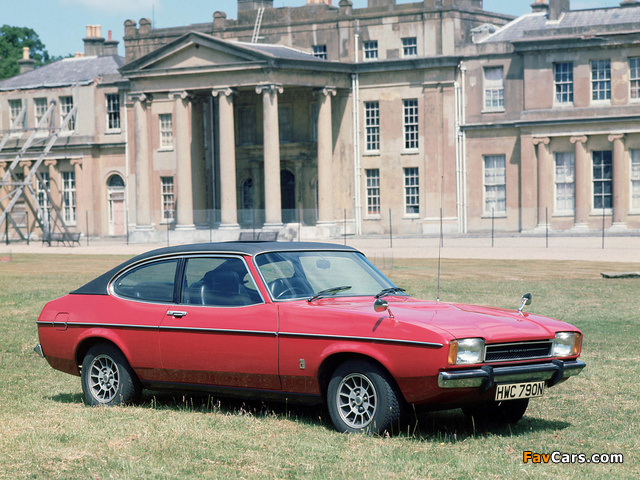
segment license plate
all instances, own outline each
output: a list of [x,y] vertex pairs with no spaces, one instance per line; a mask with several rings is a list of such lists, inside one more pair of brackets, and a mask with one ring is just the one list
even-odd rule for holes
[[495,399],[497,401],[513,400],[518,399],[539,397],[543,396],[544,390],[544,381],[540,381],[538,382],[533,382],[513,384],[501,384],[497,385]]

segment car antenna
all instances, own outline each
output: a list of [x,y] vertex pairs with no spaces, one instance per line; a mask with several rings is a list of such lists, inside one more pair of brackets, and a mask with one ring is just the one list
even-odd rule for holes
[[436,301],[439,302],[440,300],[440,282],[441,260],[441,248],[443,241],[443,227],[442,223],[443,219],[443,182],[444,176],[441,176],[441,191],[440,222],[440,232],[438,246],[438,260],[437,283],[437,294]]

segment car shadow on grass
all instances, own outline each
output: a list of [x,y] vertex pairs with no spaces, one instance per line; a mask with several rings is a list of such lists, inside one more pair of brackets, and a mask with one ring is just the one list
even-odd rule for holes
[[73,404],[84,403],[84,397],[82,393],[62,393],[47,397],[50,400],[60,403],[69,404]]
[[[515,425],[486,422],[476,424],[475,419],[465,416],[460,409],[437,411],[429,411],[417,410],[410,407],[409,411],[397,425],[392,426],[390,435],[427,441],[461,441],[467,438],[474,438],[488,436],[518,436],[543,431],[559,431],[571,426],[569,422],[549,420],[526,415]],[[334,429],[326,407],[322,405],[303,405],[271,400],[265,401],[228,398],[196,393],[179,394],[174,392],[163,392],[145,391],[140,404],[144,408],[167,409],[179,411],[191,411],[203,413],[211,412],[225,415],[250,416],[257,418],[274,418],[285,419],[313,426],[321,425],[330,430]]]

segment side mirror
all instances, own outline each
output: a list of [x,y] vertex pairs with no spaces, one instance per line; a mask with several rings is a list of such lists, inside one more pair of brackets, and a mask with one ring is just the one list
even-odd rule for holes
[[522,312],[523,309],[525,305],[530,305],[532,301],[532,294],[530,293],[525,293],[522,297],[522,302],[520,307],[518,310],[518,312]]
[[374,302],[374,309],[377,313],[381,313],[387,310],[388,308],[388,302],[382,298],[377,298]]

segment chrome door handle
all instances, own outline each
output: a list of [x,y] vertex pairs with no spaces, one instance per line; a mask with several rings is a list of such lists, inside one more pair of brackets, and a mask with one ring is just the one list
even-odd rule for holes
[[167,315],[172,316],[176,318],[181,318],[187,315],[187,312],[181,311],[169,311],[168,310]]

